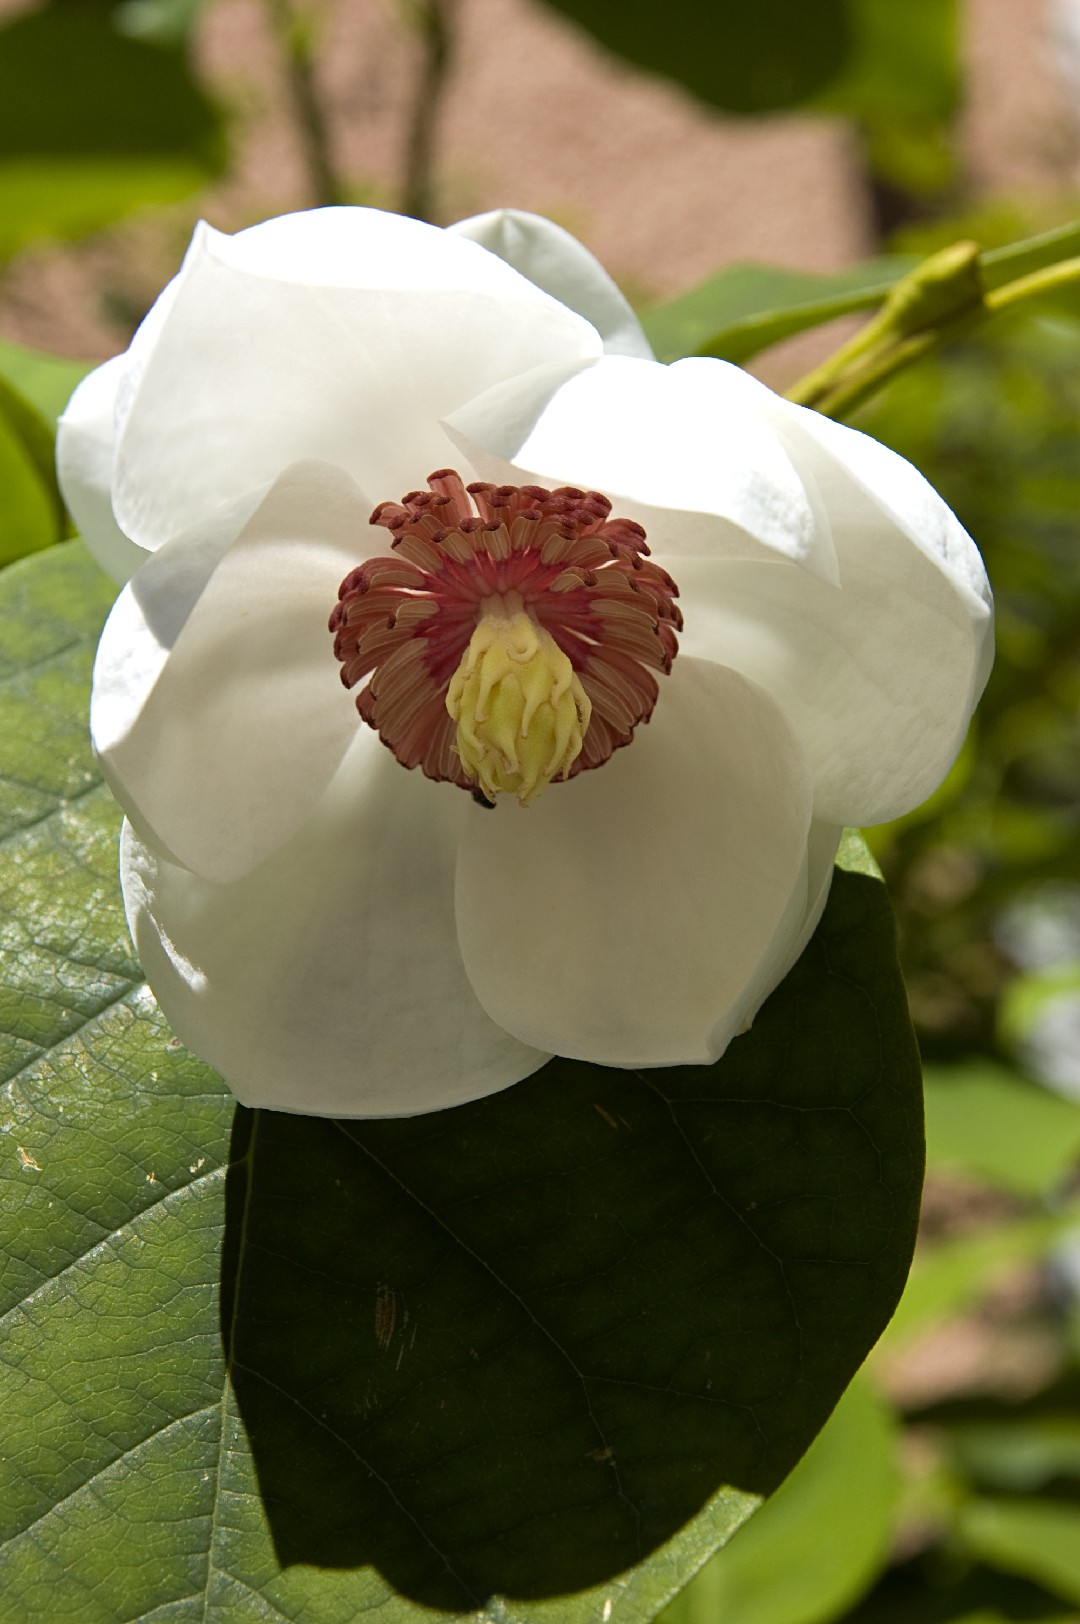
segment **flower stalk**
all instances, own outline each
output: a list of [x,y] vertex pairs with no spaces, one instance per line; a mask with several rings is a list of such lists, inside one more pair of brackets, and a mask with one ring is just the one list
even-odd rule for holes
[[975,243],[963,241],[930,256],[893,286],[878,313],[834,353],[788,390],[787,398],[835,419],[843,419],[903,369],[1002,311],[1080,281],[1080,257],[1068,258],[1017,277],[994,288],[987,288],[984,273],[986,260]]

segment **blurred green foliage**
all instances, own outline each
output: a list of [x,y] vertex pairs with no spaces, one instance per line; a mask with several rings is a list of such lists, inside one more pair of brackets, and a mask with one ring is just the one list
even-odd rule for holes
[[640,68],[665,76],[717,110],[746,115],[802,106],[851,118],[861,132],[871,172],[894,187],[918,195],[941,193],[956,174],[952,127],[961,92],[957,0],[814,0],[758,0],[757,5],[670,0],[663,7],[650,0],[545,0],[581,26],[609,50]]
[[121,32],[124,16],[112,0],[53,0],[42,8],[17,15],[0,29],[0,261],[37,239],[80,236],[135,210],[181,198],[196,190],[224,166],[225,146],[221,116],[193,77],[182,45]]

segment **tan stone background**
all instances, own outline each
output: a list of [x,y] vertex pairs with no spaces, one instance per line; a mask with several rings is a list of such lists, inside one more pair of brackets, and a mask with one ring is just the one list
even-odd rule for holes
[[[791,115],[742,120],[710,114],[670,85],[616,64],[578,30],[533,0],[460,0],[456,66],[441,118],[438,167],[440,212],[445,220],[506,203],[549,214],[579,234],[637,300],[678,293],[727,261],[761,259],[818,270],[843,266],[873,251],[863,182],[849,130],[839,120]],[[225,230],[310,201],[300,144],[290,116],[283,65],[264,0],[210,0],[197,45],[204,79],[234,113],[235,157],[229,176],[203,197],[68,248],[44,247],[24,254],[0,277],[0,333],[59,352],[99,359],[117,350],[178,260],[199,212]],[[963,47],[969,85],[960,128],[964,163],[973,196],[1004,192],[1057,195],[1078,185],[1079,120],[1051,46],[1050,0],[966,0]],[[357,199],[392,207],[401,197],[406,108],[419,64],[418,42],[401,20],[404,0],[321,0],[319,78],[336,159]]]

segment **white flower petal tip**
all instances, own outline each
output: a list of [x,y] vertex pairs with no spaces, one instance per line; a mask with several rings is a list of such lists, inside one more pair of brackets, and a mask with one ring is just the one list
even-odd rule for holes
[[118,428],[112,497],[119,524],[143,546],[153,549],[246,492],[255,499],[286,465],[310,456],[333,461],[349,471],[363,488],[399,493],[448,460],[453,450],[439,422],[472,396],[553,358],[581,361],[601,354],[602,342],[592,325],[477,244],[418,222],[369,210],[342,208],[282,217],[230,237],[201,226],[171,290],[166,320],[152,323],[138,378]]
[[127,358],[120,356],[95,369],[78,385],[57,425],[57,470],[64,501],[84,542],[105,571],[122,585],[145,560],[147,554],[120,529],[114,514],[111,496],[114,461],[115,419],[118,392],[126,372]]
[[[91,717],[93,741],[111,785],[139,828],[181,864],[219,883],[235,879],[269,855],[313,809],[356,733],[356,713],[340,686],[331,682],[332,662],[327,624],[340,580],[360,558],[369,507],[348,475],[326,464],[300,464],[283,475],[229,547],[212,528],[164,549],[126,588],[105,629],[98,657]],[[177,608],[191,597],[195,600],[179,627]]]
[[471,239],[516,269],[537,286],[589,320],[603,338],[605,353],[654,359],[652,349],[626,298],[593,256],[569,232],[540,216],[512,209],[500,209],[461,221],[448,229],[454,234]]
[[654,547],[672,559],[704,555],[788,560],[834,583],[837,569],[827,513],[759,407],[769,393],[746,373],[723,362],[693,359],[669,365],[611,354],[589,365],[541,367],[528,376],[503,382],[448,417],[447,430],[486,477],[522,483],[529,479],[600,489],[618,500],[621,511],[643,524]]
[[456,948],[453,897],[454,854],[467,799],[449,786],[429,786],[426,797],[368,730],[363,730],[313,817],[262,868],[229,885],[214,885],[169,862],[125,828],[121,868],[128,919],[146,974],[174,1031],[192,1050],[218,1068],[244,1104],[307,1114],[350,1117],[407,1116],[454,1106],[499,1090],[533,1073],[551,1056],[522,1044],[491,1021],[473,995]]
[[90,375],[60,425],[60,475],[89,543],[121,578],[143,558],[105,626],[95,671],[91,732],[106,775],[128,816],[121,868],[128,919],[151,984],[178,1035],[253,1106],[336,1116],[414,1115],[505,1089],[558,1055],[631,1068],[711,1062],[742,1032],[803,949],[825,905],[840,826],[892,817],[930,793],[947,770],[988,670],[992,610],[980,559],[962,528],[916,472],[887,449],[780,400],[738,369],[699,358],[664,367],[652,360],[626,303],[589,254],[554,225],[507,210],[443,231],[365,209],[290,215],[228,238],[205,226],[125,355]]

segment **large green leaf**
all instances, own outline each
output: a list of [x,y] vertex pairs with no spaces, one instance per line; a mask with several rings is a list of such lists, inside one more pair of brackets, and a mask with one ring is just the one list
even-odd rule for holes
[[739,114],[753,114],[803,104],[856,119],[867,137],[869,158],[877,171],[898,185],[920,190],[938,188],[951,174],[949,126],[960,99],[957,0],[814,0],[759,0],[755,6],[673,0],[662,6],[650,0],[547,0],[548,4],[587,30],[606,48],[640,68],[668,77],[711,107]]
[[633,1074],[556,1061],[515,1089],[457,1110],[411,1120],[340,1123],[235,1109],[219,1079],[172,1041],[131,956],[114,883],[117,816],[83,742],[87,673],[109,590],[76,544],[13,565],[0,579],[0,739],[7,754],[0,884],[5,1089],[1,1189],[6,1397],[0,1412],[0,1617],[99,1622],[279,1619],[348,1624],[364,1611],[390,1624],[421,1624],[432,1609],[512,1624],[649,1620],[787,1474],[821,1427],[897,1301],[913,1244],[922,1161],[918,1073],[883,886],[865,873],[840,872],[817,937],[753,1026],[717,1067]]
[[1080,1106],[1020,1077],[989,1061],[973,1061],[953,1067],[928,1068],[924,1078],[927,1126],[927,1148],[929,1164],[968,1171],[1023,1195],[1043,1195],[1063,1183],[1074,1170],[1080,1153]]
[[952,1458],[964,1475],[981,1487],[1015,1493],[1030,1492],[1045,1488],[1058,1478],[1071,1478],[1080,1482],[1080,1417],[1074,1413],[1044,1413],[1040,1411],[1001,1419],[992,1416],[981,1420],[961,1421],[948,1426],[946,1434]]
[[[845,315],[876,309],[899,280],[920,262],[915,257],[891,254],[831,273],[814,273],[768,264],[735,264],[724,268],[693,289],[641,314],[641,322],[659,360],[670,361],[689,355],[709,355],[739,364],[782,340]],[[1080,225],[1069,225],[980,254],[979,269],[982,285],[989,291],[1080,253]],[[1047,301],[1060,300],[1061,293],[1048,293]]]
[[971,1551],[990,1564],[1034,1580],[1075,1603],[1080,1604],[1080,1505],[1048,1499],[1009,1500],[1005,1499],[975,1499],[962,1509],[958,1524],[960,1534]]
[[174,200],[198,188],[224,161],[219,115],[193,82],[182,51],[125,36],[116,29],[113,0],[54,0],[43,8],[15,17],[0,32],[0,260],[40,237],[77,235],[97,228],[137,207]]
[[786,338],[841,316],[877,307],[900,277],[915,266],[917,260],[891,255],[830,274],[809,273],[765,264],[743,264],[728,266],[688,292],[641,315],[642,324],[658,358],[666,362],[688,355],[705,354],[738,363]]
[[547,0],[551,6],[591,33],[602,45],[639,67],[669,77],[711,106],[737,113],[758,113],[803,102],[837,76],[848,61],[852,48],[849,0],[816,0],[812,7],[795,0],[758,0],[754,6],[723,4],[702,5],[699,0],[668,0],[664,6],[645,0]]
[[36,425],[32,416],[24,412],[24,403],[15,392],[6,388],[0,375],[0,567],[26,555],[49,546],[61,537],[62,513],[54,481],[48,476],[41,460],[42,447],[35,434]]
[[0,339],[0,376],[37,412],[47,425],[54,425],[79,381],[91,370],[93,363],[73,360]]
[[887,1555],[900,1480],[896,1450],[896,1426],[890,1411],[864,1381],[853,1383],[813,1445],[781,1487],[661,1615],[661,1624],[815,1624],[838,1617],[869,1585]]
[[1018,1264],[1034,1262],[1080,1225],[1080,1201],[1075,1200],[1053,1213],[1010,1221],[940,1244],[918,1259],[888,1332],[889,1343],[898,1343],[917,1336],[935,1323],[970,1310]]
[[0,491],[4,492],[0,512],[0,567],[62,539],[68,522],[56,476],[53,423],[75,383],[86,368],[0,340]]

